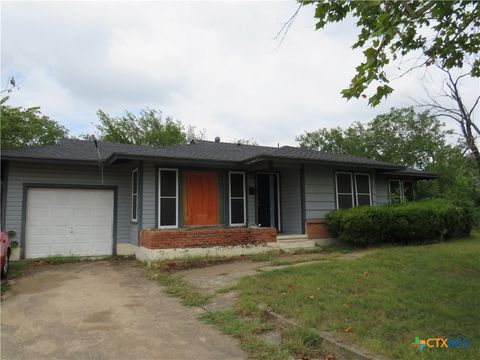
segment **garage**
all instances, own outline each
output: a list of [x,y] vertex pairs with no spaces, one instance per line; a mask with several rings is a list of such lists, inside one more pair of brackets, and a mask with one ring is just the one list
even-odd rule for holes
[[113,247],[114,199],[114,190],[55,188],[28,188],[27,193],[25,236],[25,258],[34,258],[52,256],[94,256],[111,255]]

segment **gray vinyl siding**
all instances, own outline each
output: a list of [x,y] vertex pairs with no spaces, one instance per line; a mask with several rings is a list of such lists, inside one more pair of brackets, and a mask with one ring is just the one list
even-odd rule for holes
[[[22,212],[24,183],[71,185],[102,185],[100,169],[95,166],[67,165],[47,164],[28,162],[15,162],[11,161],[9,167],[8,188],[6,210],[6,229],[15,231],[16,235],[13,240],[20,242],[22,237]],[[104,186],[118,186],[117,199],[117,243],[125,243],[132,242],[131,238],[133,231],[136,227],[131,221],[131,166],[126,165],[121,167],[105,167],[104,172]]]
[[280,176],[280,193],[282,220],[282,232],[288,234],[302,234],[302,215],[301,196],[300,169],[282,169]]
[[156,224],[155,216],[156,212],[155,205],[156,207],[156,168],[156,164],[152,163],[145,162],[143,166],[143,197],[142,199],[143,203],[143,207],[142,228],[155,228]]
[[389,202],[388,185],[388,178],[382,175],[376,175],[376,179],[375,183],[376,187],[376,204],[388,204]]
[[305,166],[305,197],[306,219],[324,218],[329,211],[336,209],[335,180],[335,172],[338,171],[356,173],[368,173],[370,176],[372,199],[372,205],[376,205],[388,203],[388,192],[387,179],[383,176],[368,170],[362,169],[340,168],[335,168],[323,166]]
[[305,201],[306,219],[324,218],[327,212],[335,209],[335,196],[334,171],[331,167],[317,166],[309,166],[305,166]]

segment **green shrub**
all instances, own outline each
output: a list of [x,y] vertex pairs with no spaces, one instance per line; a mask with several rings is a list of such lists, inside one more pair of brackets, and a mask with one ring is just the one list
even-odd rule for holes
[[325,219],[330,232],[342,240],[357,246],[364,246],[385,243],[409,243],[422,242],[436,239],[440,240],[469,235],[473,226],[478,222],[477,210],[472,204],[465,202],[455,202],[447,200],[427,200],[416,202],[409,202],[401,204],[376,206],[365,206],[348,209],[336,210],[328,213]]

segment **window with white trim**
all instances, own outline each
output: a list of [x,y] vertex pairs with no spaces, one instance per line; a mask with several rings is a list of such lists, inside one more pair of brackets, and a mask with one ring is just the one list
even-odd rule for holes
[[335,173],[336,179],[336,203],[338,209],[350,208],[354,206],[354,195],[352,177],[352,173],[340,172]]
[[158,192],[159,196],[158,213],[159,218],[158,221],[159,228],[174,228],[178,227],[178,169],[170,169],[160,168],[159,170],[158,181]]
[[138,204],[138,168],[136,168],[132,170],[131,189],[131,221],[133,222],[137,222]]
[[414,201],[414,186],[413,181],[409,180],[390,179],[388,188],[389,190],[389,202],[392,204],[401,203],[407,201]]
[[231,226],[240,226],[246,224],[246,205],[245,182],[245,172],[229,172],[229,211],[230,217],[229,221]]
[[355,206],[372,205],[372,196],[370,176],[368,173],[335,172],[336,203],[337,209],[351,208]]
[[355,182],[356,204],[357,206],[368,205],[372,205],[371,192],[371,188],[370,175],[366,173],[355,173]]

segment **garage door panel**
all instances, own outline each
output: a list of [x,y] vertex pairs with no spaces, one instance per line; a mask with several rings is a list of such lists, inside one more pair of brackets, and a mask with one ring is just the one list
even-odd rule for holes
[[101,235],[110,236],[111,234],[111,228],[107,226],[99,225],[98,225],[93,228],[93,233],[96,237],[96,235]]
[[79,235],[81,235],[83,240],[83,236],[92,234],[91,227],[87,225],[73,225],[72,227],[74,234]]
[[36,222],[42,223],[43,222],[45,218],[49,218],[51,216],[50,212],[50,208],[46,207],[32,206],[33,207],[29,208],[29,212],[32,216],[32,220]]
[[39,189],[33,188],[28,190],[27,205],[26,244],[26,256],[30,258],[58,255],[72,255],[81,256],[108,255],[112,254],[113,230],[113,191],[109,190],[73,189]]
[[91,215],[91,210],[88,208],[75,208],[73,214],[74,217],[76,217],[72,220],[76,220],[76,218],[89,218]]
[[57,225],[56,222],[58,222],[57,220],[50,228],[48,234],[48,235],[55,236],[59,236],[59,235],[63,236],[63,238],[70,235],[70,228],[67,224],[67,226],[63,225]]
[[33,229],[34,234],[38,236],[47,235],[49,234],[49,226],[41,225],[33,225],[35,226],[31,226],[32,231]]

